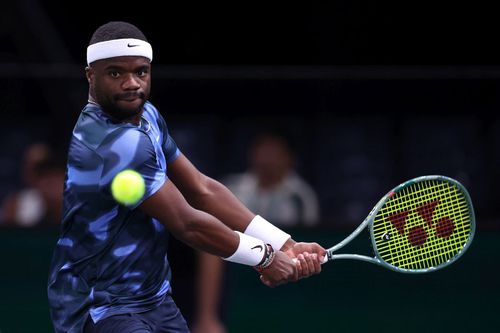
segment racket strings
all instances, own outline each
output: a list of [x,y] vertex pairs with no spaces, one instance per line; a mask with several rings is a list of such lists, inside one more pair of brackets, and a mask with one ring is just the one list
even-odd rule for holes
[[389,264],[403,269],[425,269],[442,265],[457,256],[467,243],[471,230],[471,220],[469,203],[465,195],[457,185],[440,180],[428,180],[415,183],[402,189],[398,193],[394,193],[379,211],[374,219],[373,228],[374,244],[380,258]]
[[[435,244],[439,237],[445,239],[451,235],[455,226],[453,218],[447,217],[441,218],[437,215],[438,221],[436,225],[434,242],[428,244],[427,251],[420,251],[421,253],[412,250],[416,247],[424,246],[426,239],[422,243],[409,241],[413,247],[404,248],[402,259],[407,259],[401,262],[401,266],[404,267],[423,268],[436,266],[451,259],[454,253],[453,248],[450,248],[454,243],[447,241],[442,242],[442,244]],[[410,232],[417,228],[421,228],[420,231],[426,234],[425,228],[417,226],[410,230]],[[461,244],[455,244],[457,250],[461,248]],[[413,262],[417,266],[410,266]],[[441,246],[438,248],[435,246],[437,245]]]

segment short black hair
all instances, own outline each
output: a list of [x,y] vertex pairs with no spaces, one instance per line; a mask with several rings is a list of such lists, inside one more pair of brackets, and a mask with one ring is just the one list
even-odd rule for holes
[[89,45],[101,42],[110,40],[128,38],[132,38],[142,40],[147,42],[147,39],[141,30],[134,25],[130,23],[122,21],[111,21],[97,28],[93,34],[89,43]]

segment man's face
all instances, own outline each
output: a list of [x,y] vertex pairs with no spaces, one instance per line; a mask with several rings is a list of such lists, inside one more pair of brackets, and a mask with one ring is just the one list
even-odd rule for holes
[[149,97],[151,80],[150,76],[151,68],[150,62],[147,58],[135,56],[125,56],[94,61],[88,68],[86,74],[90,87],[90,95],[103,109],[107,113],[117,120],[121,121],[130,120],[142,113],[142,109],[146,101]]

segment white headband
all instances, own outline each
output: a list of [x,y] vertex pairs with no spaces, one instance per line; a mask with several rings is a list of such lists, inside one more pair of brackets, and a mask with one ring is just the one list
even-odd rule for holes
[[119,39],[104,41],[89,45],[87,49],[87,65],[97,60],[123,56],[141,56],[147,58],[152,62],[152,46],[147,42],[142,40],[130,38],[123,39]]

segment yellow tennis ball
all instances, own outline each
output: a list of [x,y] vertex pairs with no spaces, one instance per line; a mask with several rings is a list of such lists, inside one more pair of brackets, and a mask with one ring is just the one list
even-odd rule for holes
[[145,190],[145,183],[143,177],[139,173],[135,171],[130,169],[126,169],[118,173],[114,178],[111,184],[111,191],[113,196],[115,200],[121,204],[126,205],[132,205],[136,203],[144,196]]

